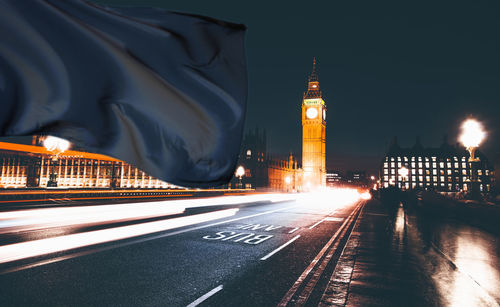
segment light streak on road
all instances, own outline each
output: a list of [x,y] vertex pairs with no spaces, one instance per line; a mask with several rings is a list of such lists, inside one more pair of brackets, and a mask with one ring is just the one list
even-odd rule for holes
[[0,246],[0,263],[4,263],[73,249],[120,240],[121,240],[187,226],[210,221],[227,217],[234,216],[239,209],[234,208],[189,216],[175,218],[167,220],[157,221],[138,224],[74,234],[62,236]]
[[349,188],[326,188],[311,192],[299,194],[297,202],[303,206],[308,208],[323,209],[336,209],[346,207],[360,200],[361,196],[357,189]]
[[0,234],[5,233],[53,227],[60,227],[72,225],[90,224],[94,225],[104,223],[123,221],[130,221],[140,219],[179,214],[184,212],[185,208],[178,204],[164,204],[167,202],[146,202],[148,203],[92,206],[61,208],[54,208],[14,211],[10,212],[0,213]]
[[0,234],[12,232],[24,231],[52,227],[58,227],[87,224],[93,225],[121,221],[131,221],[141,219],[150,218],[180,214],[184,212],[186,208],[234,205],[254,202],[265,201],[275,202],[295,200],[297,195],[285,194],[254,194],[256,195],[225,196],[206,198],[173,200],[163,201],[119,204],[91,206],[85,206],[62,208],[48,208],[13,211],[0,213]]

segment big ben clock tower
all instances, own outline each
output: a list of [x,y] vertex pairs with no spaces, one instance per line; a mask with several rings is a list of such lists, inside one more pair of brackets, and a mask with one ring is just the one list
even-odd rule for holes
[[325,102],[322,98],[318,77],[316,73],[316,61],[314,57],[313,64],[313,69],[308,81],[308,88],[306,93],[304,93],[302,105],[302,135],[303,139],[302,148],[302,152],[303,184],[306,189],[314,188],[326,185],[326,165],[325,142],[326,114],[326,107]]

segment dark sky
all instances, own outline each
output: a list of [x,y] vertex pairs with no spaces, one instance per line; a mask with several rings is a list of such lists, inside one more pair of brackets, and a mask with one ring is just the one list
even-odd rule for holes
[[424,145],[439,146],[444,134],[448,134],[450,141],[455,142],[461,121],[471,114],[483,122],[488,131],[488,138],[481,148],[492,157],[493,153],[500,152],[500,41],[500,1],[299,1],[219,1],[105,0],[98,3],[163,7],[170,10],[201,14],[247,25],[248,29],[246,42],[249,80],[249,95],[246,128],[265,127],[268,131],[270,151],[278,153],[300,152],[300,105],[312,64],[312,57],[317,57],[320,84],[327,104],[327,145],[328,167],[375,168],[393,136],[397,135],[402,146],[413,145],[416,135],[420,136]]

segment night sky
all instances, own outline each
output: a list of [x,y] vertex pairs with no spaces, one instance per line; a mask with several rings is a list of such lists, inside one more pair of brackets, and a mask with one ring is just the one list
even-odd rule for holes
[[500,125],[497,121],[500,117],[500,1],[494,1],[312,1],[291,2],[285,1],[218,1],[106,0],[97,3],[164,7],[169,10],[200,14],[244,24],[248,27],[246,43],[249,79],[249,95],[246,124],[247,130],[257,126],[267,129],[269,151],[276,153],[301,152],[300,106],[303,93],[307,86],[307,77],[311,70],[313,57],[317,58],[319,80],[327,107],[327,168],[376,169],[393,136],[398,136],[401,146],[412,146],[416,136],[420,136],[424,146],[439,146],[445,133],[451,142],[456,142],[461,121],[471,114],[482,121],[488,131],[488,138],[481,147],[492,160],[495,152],[500,152]]

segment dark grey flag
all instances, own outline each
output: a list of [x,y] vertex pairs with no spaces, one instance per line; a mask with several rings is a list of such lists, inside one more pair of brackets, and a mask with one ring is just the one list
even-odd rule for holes
[[151,8],[101,7],[86,1],[50,0],[29,1],[0,0],[0,136],[11,136],[45,134],[62,137],[89,151],[105,154],[125,161],[160,179],[182,186],[216,186],[227,182],[233,174],[239,152],[246,106],[247,88],[246,60],[244,50],[245,26],[203,17]]

